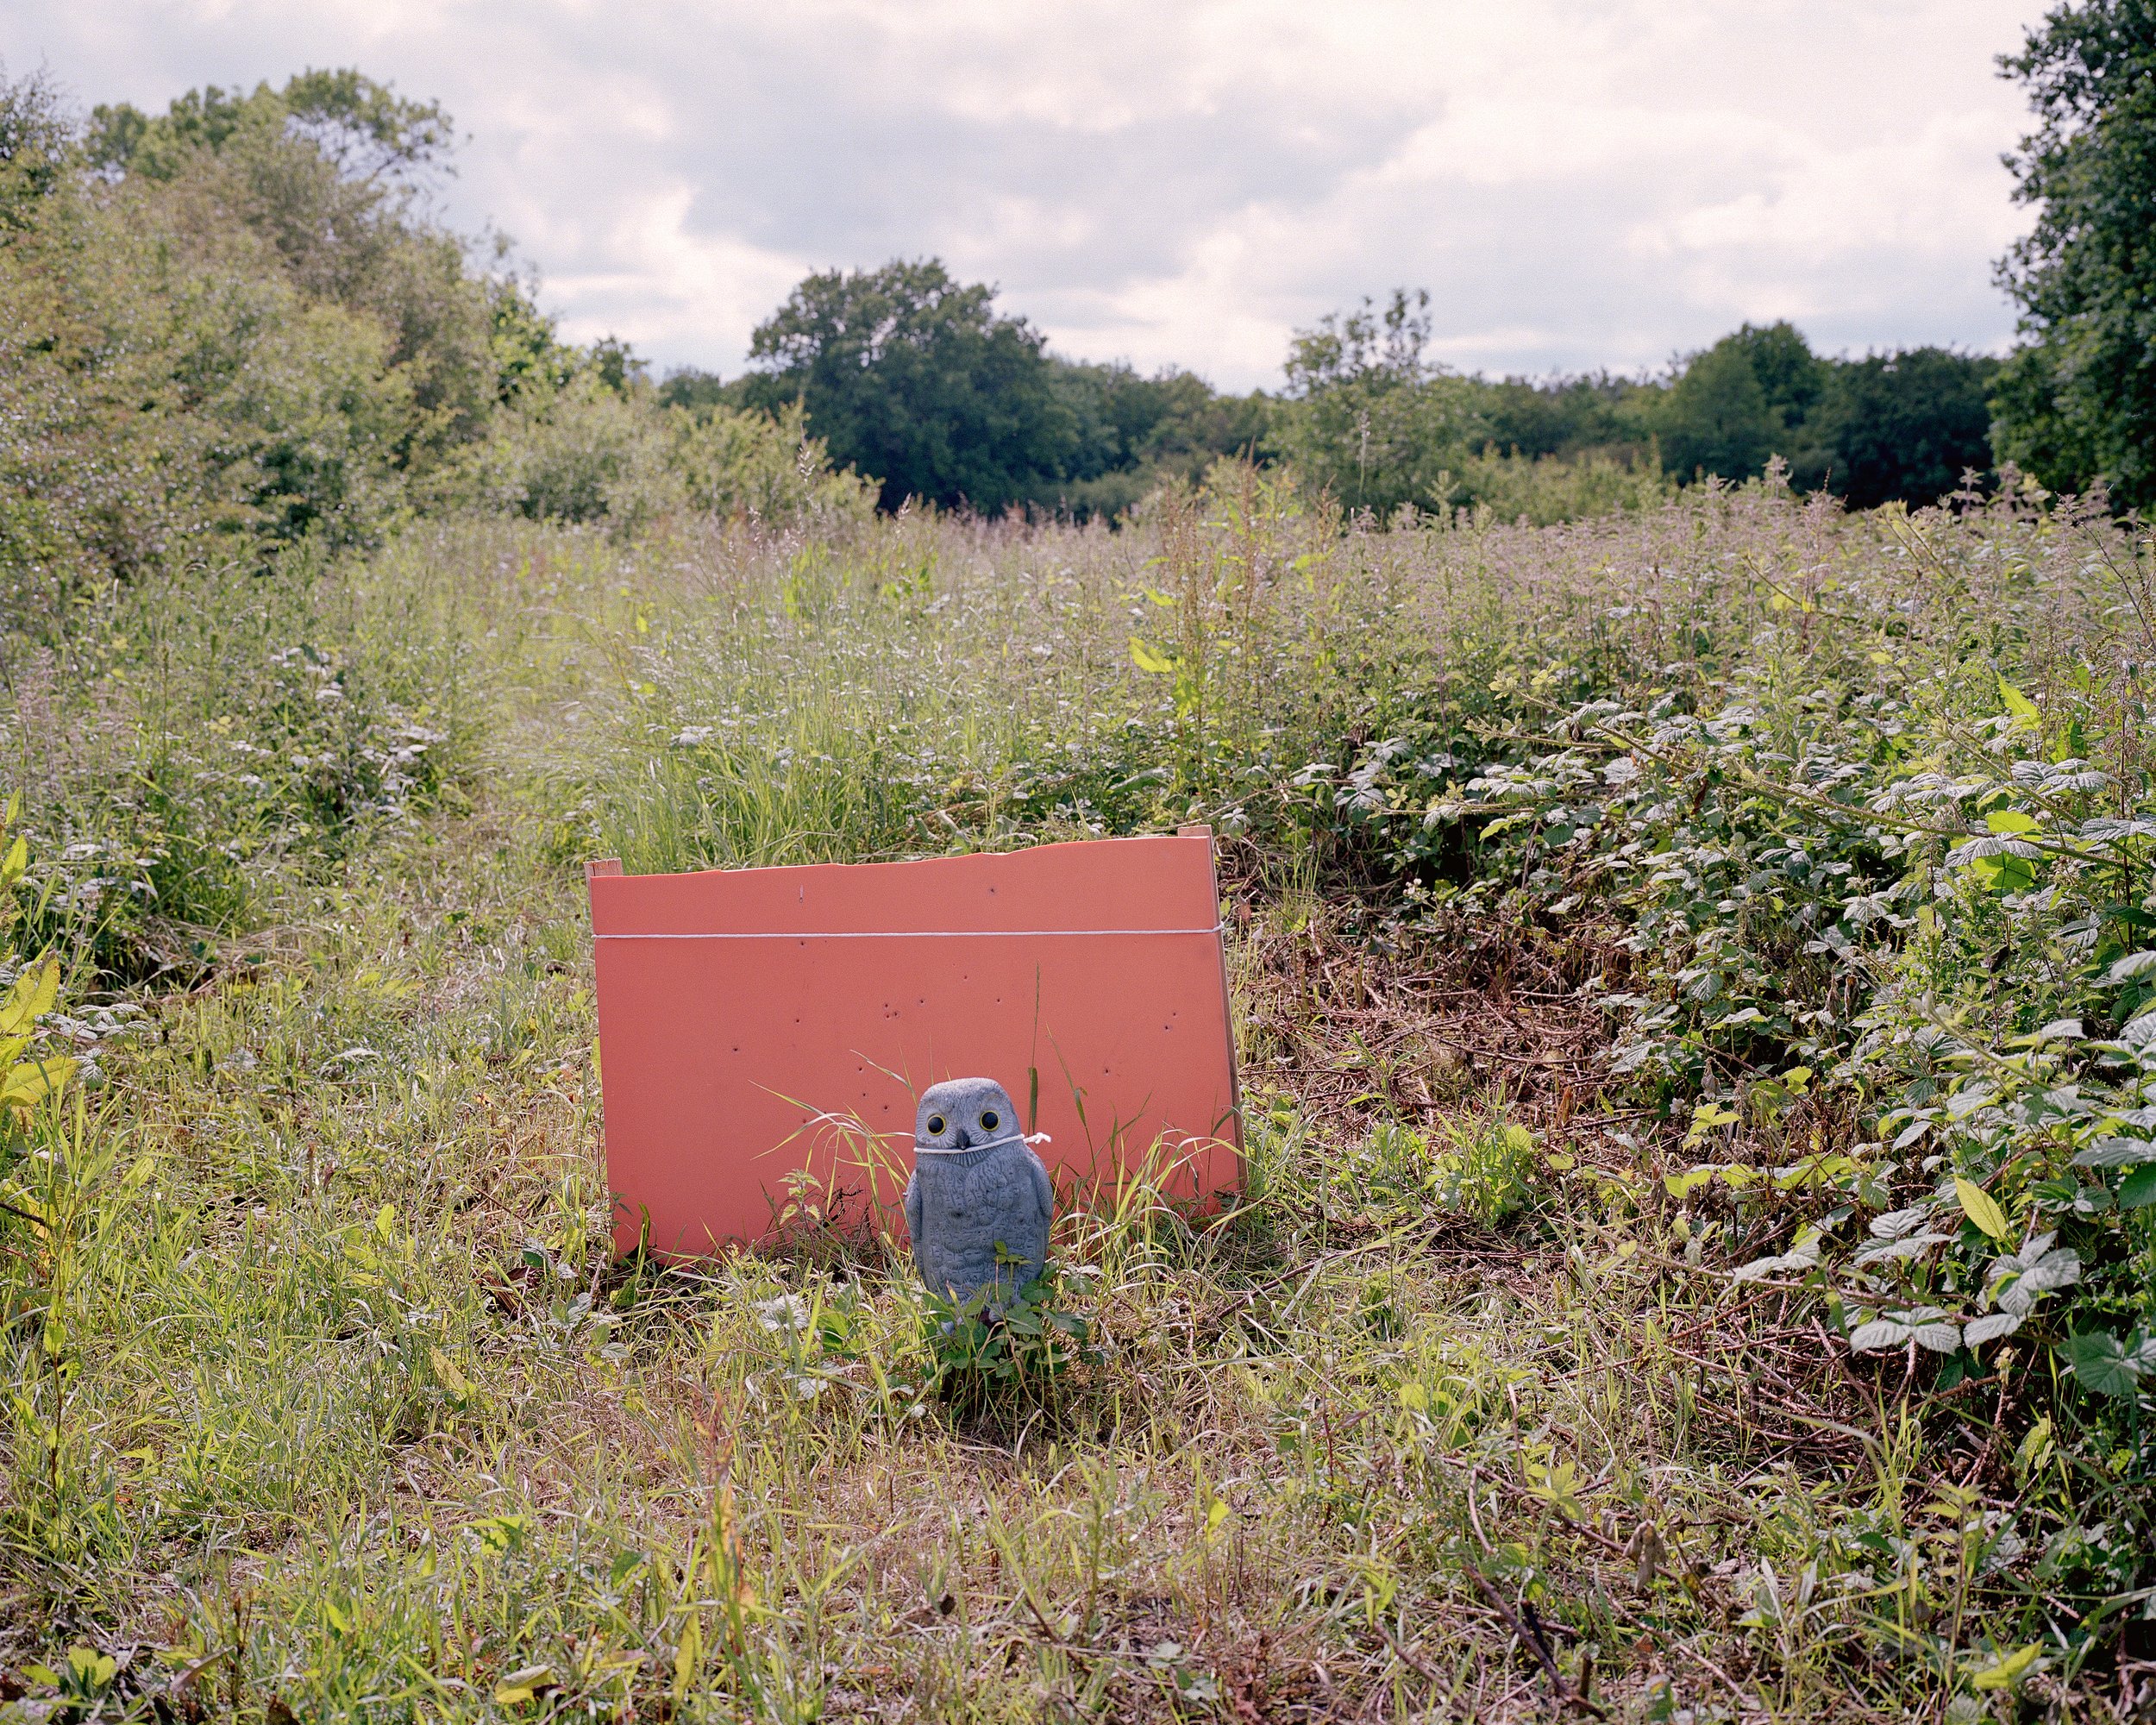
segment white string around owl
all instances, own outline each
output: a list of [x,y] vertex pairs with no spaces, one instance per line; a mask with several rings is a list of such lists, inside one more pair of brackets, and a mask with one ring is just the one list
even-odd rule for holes
[[[1051,1135],[1044,1132],[1025,1133],[1014,1132],[981,1143],[947,1146],[924,1142],[917,1135],[912,1142],[916,1155],[937,1155],[948,1156],[966,1155],[1012,1143],[1023,1143],[1030,1145],[1053,1142]],[[941,1132],[940,1117],[930,1120],[929,1126],[932,1132]]]

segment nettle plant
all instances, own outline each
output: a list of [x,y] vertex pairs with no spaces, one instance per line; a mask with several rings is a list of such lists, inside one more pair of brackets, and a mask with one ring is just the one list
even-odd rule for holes
[[1794,1278],[1825,1295],[1855,1350],[1940,1353],[1944,1383],[1973,1371],[1986,1344],[2051,1345],[2085,1389],[2129,1401],[2156,1379],[2156,949],[2149,908],[2156,804],[2135,751],[2148,716],[2135,680],[2070,674],[2046,713],[1984,662],[1922,669],[1879,650],[1814,656],[1795,687],[1785,664],[1723,687],[1711,712],[1694,694],[1593,701],[1484,734],[1489,764],[1463,773],[1457,737],[1405,731],[1376,742],[1330,785],[1315,787],[1432,913],[1530,916],[1560,924],[1592,908],[1616,914],[1626,961],[1598,983],[1615,1029],[1615,1071],[1673,1114],[1689,1110],[1692,1164],[1664,1175],[1672,1197],[1722,1187],[1738,1201],[1739,1242],[1795,1226],[1795,1238],[1738,1273]]

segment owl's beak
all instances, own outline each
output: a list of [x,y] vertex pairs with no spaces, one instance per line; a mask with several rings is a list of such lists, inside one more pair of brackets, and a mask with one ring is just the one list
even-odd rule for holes
[[971,1147],[972,1142],[970,1136],[966,1128],[962,1126],[956,1129],[956,1136],[957,1147],[962,1150]]

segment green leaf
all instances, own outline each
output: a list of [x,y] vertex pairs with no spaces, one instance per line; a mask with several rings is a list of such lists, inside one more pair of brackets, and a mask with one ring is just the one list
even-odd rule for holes
[[2001,677],[1998,681],[1998,688],[2002,700],[2007,711],[2020,724],[2033,727],[2041,726],[2041,713],[2034,702]]
[[1740,1117],[1737,1111],[1712,1101],[1700,1103],[1695,1108],[1685,1140],[1688,1145],[1696,1144],[1711,1130],[1737,1122]]
[[518,1705],[530,1701],[541,1690],[556,1687],[550,1666],[540,1665],[525,1667],[506,1675],[497,1686],[494,1697],[497,1704],[504,1706]]
[[470,1525],[486,1549],[499,1554],[521,1549],[533,1525],[529,1517],[512,1514],[503,1514],[481,1519]]
[[2032,817],[2018,810],[2002,809],[1991,812],[1986,817],[1986,824],[1991,832],[2002,835],[2014,835],[2034,831],[2038,824]]
[[1920,1346],[1932,1352],[1945,1354],[1952,1353],[1963,1345],[1963,1333],[1960,1325],[1945,1320],[1944,1314],[1933,1312],[1927,1320],[1921,1317],[1911,1323],[1911,1331],[1914,1338]]
[[1172,657],[1163,655],[1138,637],[1133,637],[1130,638],[1131,653],[1133,661],[1140,669],[1152,674],[1163,674],[1175,672],[1175,664]]
[[76,1068],[77,1062],[66,1057],[47,1057],[0,1070],[0,1105],[27,1110],[61,1089]]
[[429,1358],[437,1383],[454,1398],[461,1401],[469,1400],[471,1394],[471,1386],[454,1361],[437,1346],[429,1346]]
[[2122,982],[2156,970],[2156,950],[2145,950],[2134,952],[2115,961],[2109,969],[2106,980],[2111,982]]
[[2070,1335],[2063,1349],[2074,1376],[2090,1390],[2112,1398],[2133,1396],[2141,1371],[2139,1361],[2129,1355],[2118,1337],[2104,1331],[2090,1331]]
[[2072,1165],[2082,1167],[2122,1167],[2156,1162],[2156,1141],[2113,1136],[2099,1138],[2077,1153],[2072,1159]]
[[2040,1651],[2038,1644],[2028,1644],[2003,1657],[1992,1665],[1972,1674],[1969,1679],[1971,1688],[1985,1691],[2005,1690],[2014,1685],[2035,1661]]
[[25,969],[16,978],[11,989],[0,1002],[0,1035],[12,1035],[28,1030],[37,1019],[51,1010],[57,999],[60,977],[59,961],[48,957],[42,964]]
[[2142,1208],[2156,1201],[2156,1162],[2141,1165],[2122,1181],[2116,1195],[2120,1209]]
[[1972,1348],[2015,1332],[2026,1321],[2022,1314],[2008,1312],[2001,1312],[1977,1318],[1968,1324],[1965,1330],[1965,1343]]
[[2048,1248],[2053,1235],[2046,1233],[2015,1258],[1995,1260],[1992,1289],[2001,1311],[2026,1314],[2042,1295],[2078,1283],[2083,1270],[2078,1255],[2072,1248]]
[[116,1660],[88,1647],[78,1645],[68,1648],[67,1658],[71,1674],[78,1688],[85,1687],[101,1690],[110,1684],[116,1672]]
[[1954,1182],[1956,1195],[1965,1214],[1984,1233],[2002,1245],[2009,1243],[2010,1231],[2007,1219],[1996,1201],[1979,1186],[1964,1177],[1957,1176]]
[[2035,884],[2035,872],[2030,859],[2015,855],[2002,853],[1971,857],[1968,866],[1986,889],[2002,894],[2027,892]]
[[1950,1354],[1963,1344],[1962,1328],[1939,1308],[1927,1307],[1881,1316],[1857,1328],[1850,1337],[1852,1352],[1880,1352],[1902,1347],[1912,1340],[1930,1352]]

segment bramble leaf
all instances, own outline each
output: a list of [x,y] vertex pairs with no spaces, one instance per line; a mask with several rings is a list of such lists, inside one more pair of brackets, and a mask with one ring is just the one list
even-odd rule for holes
[[2127,982],[2156,969],[2156,950],[2146,950],[2134,952],[2115,961],[2108,971],[2105,981],[2113,983]]
[[1854,1331],[1850,1338],[1853,1352],[1883,1352],[1903,1346],[1912,1341],[1932,1352],[1951,1353],[1962,1345],[1962,1328],[1938,1308],[1924,1307],[1903,1312],[1883,1314]]
[[2156,1162],[2156,1141],[2120,1137],[2108,1137],[2097,1140],[2075,1155],[2071,1160],[2074,1166],[2099,1168],[2125,1166]]
[[2088,1331],[2070,1335],[2063,1350],[2075,1377],[2092,1392],[2113,1398],[2133,1396],[2143,1368],[2116,1336],[2105,1331]]

